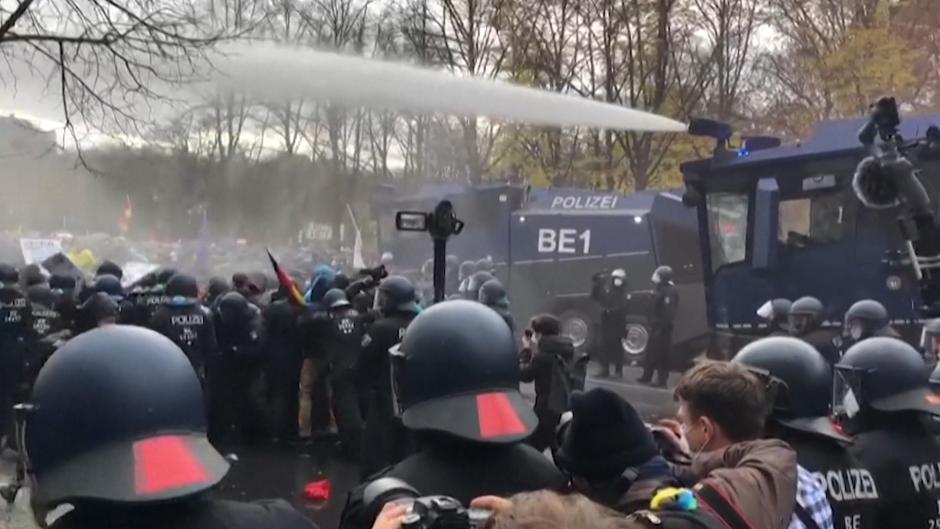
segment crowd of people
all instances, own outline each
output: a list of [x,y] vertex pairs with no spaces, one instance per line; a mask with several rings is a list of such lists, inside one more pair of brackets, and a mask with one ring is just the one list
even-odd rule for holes
[[[848,342],[825,352],[809,334],[817,328],[803,316],[817,308],[810,297],[789,304],[776,299],[758,311],[779,329],[743,348],[730,362],[704,361],[684,373],[673,391],[677,416],[648,425],[629,401],[603,386],[584,391],[585,363],[552,314],[537,315],[527,322],[519,348],[505,293],[487,262],[460,265],[450,259],[452,300],[422,304],[422,286],[378,268],[347,274],[319,265],[301,290],[282,278],[273,292],[243,273],[202,286],[188,274],[163,269],[124,291],[118,266],[104,262],[88,285],[0,265],[0,350],[4,350],[3,418],[32,485],[32,506],[38,521],[64,502],[74,508],[53,522],[53,528],[144,527],[309,527],[313,524],[283,501],[243,503],[210,499],[230,465],[216,447],[247,442],[281,442],[303,446],[335,432],[344,457],[358,461],[363,483],[348,494],[340,528],[482,527],[504,529],[599,527],[682,527],[740,529],[841,529],[931,527],[940,516],[939,396],[930,389],[930,356],[866,323],[875,307],[865,301],[848,312]],[[534,383],[534,405],[520,393],[520,382]]]

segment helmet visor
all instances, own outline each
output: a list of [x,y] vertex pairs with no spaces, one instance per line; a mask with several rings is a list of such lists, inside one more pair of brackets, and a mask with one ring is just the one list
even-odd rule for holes
[[860,410],[860,399],[862,395],[862,382],[866,371],[860,369],[842,366],[837,365],[835,369],[833,389],[833,398],[832,402],[833,414],[839,416],[844,416],[851,418],[858,414]]
[[400,376],[405,360],[404,352],[400,348],[400,342],[389,349],[390,378],[390,383],[392,391],[392,401],[394,416],[399,419],[404,411],[401,403],[399,384]]

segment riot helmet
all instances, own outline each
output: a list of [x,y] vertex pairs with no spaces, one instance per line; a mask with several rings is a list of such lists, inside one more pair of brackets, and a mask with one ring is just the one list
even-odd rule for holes
[[208,290],[208,301],[214,301],[230,290],[232,290],[227,280],[221,277],[213,277],[209,279]]
[[352,306],[348,300],[344,291],[336,288],[333,288],[326,292],[322,300],[322,304],[329,309],[334,309]]
[[384,311],[395,310],[406,312],[419,312],[419,308],[416,301],[416,294],[414,285],[406,277],[400,276],[390,276],[382,280],[379,287],[379,305]]
[[22,282],[25,287],[46,283],[46,278],[41,268],[38,264],[32,263],[23,268],[20,272]]
[[25,446],[33,481],[32,498],[38,505],[48,508],[82,499],[128,504],[150,504],[198,494],[217,484],[228,471],[229,463],[208,443],[201,385],[185,354],[170,340],[156,332],[139,327],[116,325],[90,331],[69,341],[54,354],[40,371],[29,402],[24,406]]
[[822,322],[824,311],[824,306],[820,300],[811,296],[805,296],[798,299],[792,303],[789,313],[789,320],[790,332],[795,335],[799,336],[811,331],[818,327]]
[[627,276],[626,272],[622,268],[618,268],[611,272],[611,281],[615,287],[622,287],[626,284]]
[[196,278],[190,275],[181,273],[177,273],[167,281],[165,292],[166,296],[171,297],[181,297],[191,299],[198,298],[199,294],[198,284]]
[[75,278],[70,276],[59,274],[53,274],[49,280],[49,287],[54,290],[72,290],[75,288],[76,284]]
[[97,269],[95,273],[95,277],[103,275],[112,275],[118,278],[119,280],[123,278],[123,271],[121,267],[115,263],[109,260],[104,260]]
[[509,301],[504,285],[497,279],[491,279],[483,284],[480,289],[478,301],[490,307],[500,308],[505,309],[509,309]]
[[833,398],[833,411],[850,418],[866,409],[888,412],[909,411],[919,411],[940,416],[940,397],[929,389],[929,369],[918,352],[908,344],[898,339],[883,337],[872,337],[852,345],[835,367]]
[[123,287],[119,279],[115,276],[107,274],[96,278],[94,282],[94,292],[103,293],[116,299],[123,299],[125,295]]
[[254,311],[248,300],[240,293],[235,291],[231,291],[223,295],[219,300],[216,310],[221,322],[226,325],[238,325],[246,323],[250,320],[253,315]]
[[332,288],[339,289],[344,291],[350,284],[350,278],[345,273],[341,271],[337,271],[334,277],[333,281]]
[[495,269],[495,266],[492,257],[488,256],[478,260],[475,264],[476,271],[484,271],[492,273]]
[[9,286],[18,284],[19,278],[18,270],[12,265],[5,263],[0,263],[0,283],[4,284],[4,286]]
[[673,269],[669,266],[663,265],[656,268],[651,278],[652,282],[657,285],[662,284],[671,284],[673,279]]
[[456,255],[452,254],[447,254],[445,262],[446,268],[450,270],[454,270],[458,268],[460,264],[459,259]]
[[843,335],[857,341],[871,337],[877,331],[887,326],[889,323],[887,311],[883,305],[877,301],[869,299],[865,299],[854,303],[846,312],[844,318]]
[[756,312],[759,317],[768,322],[779,325],[786,321],[789,315],[792,304],[790,300],[783,298],[774,298],[764,303]]
[[489,271],[476,271],[469,279],[467,286],[465,295],[467,300],[475,301],[479,299],[479,292],[484,283],[495,278]]
[[36,304],[41,305],[47,308],[52,308],[54,303],[54,298],[52,290],[47,284],[38,284],[27,287],[26,292],[26,297],[31,304]]
[[177,272],[175,269],[167,267],[168,268],[162,268],[156,272],[155,277],[156,283],[159,285],[166,285],[167,283]]
[[737,353],[732,361],[746,367],[760,377],[769,380],[774,398],[772,418],[778,422],[793,429],[826,436],[845,441],[849,440],[835,428],[829,418],[832,384],[832,370],[822,355],[814,348],[802,340],[789,337],[767,337],[748,344]]
[[116,300],[111,296],[103,292],[95,292],[82,303],[79,310],[86,316],[85,321],[94,326],[99,326],[105,324],[116,323],[120,313],[120,308]]
[[459,265],[458,273],[458,277],[461,282],[473,275],[476,271],[476,264],[472,261],[465,261]]
[[496,312],[478,303],[462,300],[438,303],[416,317],[406,329],[402,342],[390,350],[391,358],[394,402],[405,426],[411,430],[441,432],[463,439],[485,443],[515,443],[530,436],[538,423],[530,405],[518,391],[519,365],[514,339],[508,326]]

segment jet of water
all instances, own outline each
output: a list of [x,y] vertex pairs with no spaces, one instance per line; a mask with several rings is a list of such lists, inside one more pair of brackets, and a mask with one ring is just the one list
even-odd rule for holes
[[659,115],[575,96],[544,91],[495,80],[466,77],[405,64],[374,60],[303,48],[282,46],[271,43],[241,43],[224,46],[222,56],[214,62],[217,70],[213,84],[227,91],[250,94],[263,99],[310,99],[327,100],[347,105],[415,112],[437,112],[465,116],[478,116],[542,126],[578,126],[619,130],[666,132],[682,132],[688,128],[685,124]]

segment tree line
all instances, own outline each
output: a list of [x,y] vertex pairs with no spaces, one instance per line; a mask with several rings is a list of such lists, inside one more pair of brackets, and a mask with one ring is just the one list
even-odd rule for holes
[[[326,100],[262,100],[223,92],[175,106],[175,114],[154,119],[143,110],[148,99],[173,99],[172,85],[187,82],[211,63],[214,48],[225,41],[259,39],[409,63],[578,95],[686,120],[693,116],[707,116],[732,123],[740,134],[772,134],[786,138],[805,137],[817,120],[863,115],[872,99],[892,93],[917,112],[932,112],[939,106],[940,17],[931,0],[394,0],[205,0],[169,1],[51,0],[42,5],[21,0],[15,9],[0,8],[0,55],[49,70],[49,83],[60,91],[65,122],[70,128],[77,117],[94,126],[139,138],[144,144],[83,150],[83,160],[119,197],[129,195],[168,229],[195,206],[207,205],[213,220],[233,231],[251,229],[252,223],[287,225],[297,218],[339,222],[347,204],[365,203],[377,184],[391,182],[401,188],[436,179],[472,183],[509,180],[539,185],[591,187],[625,192],[680,184],[679,162],[707,154],[710,144],[679,135],[507,124],[479,118],[416,114],[339,106]],[[153,57],[171,57],[177,69],[151,68]]]

